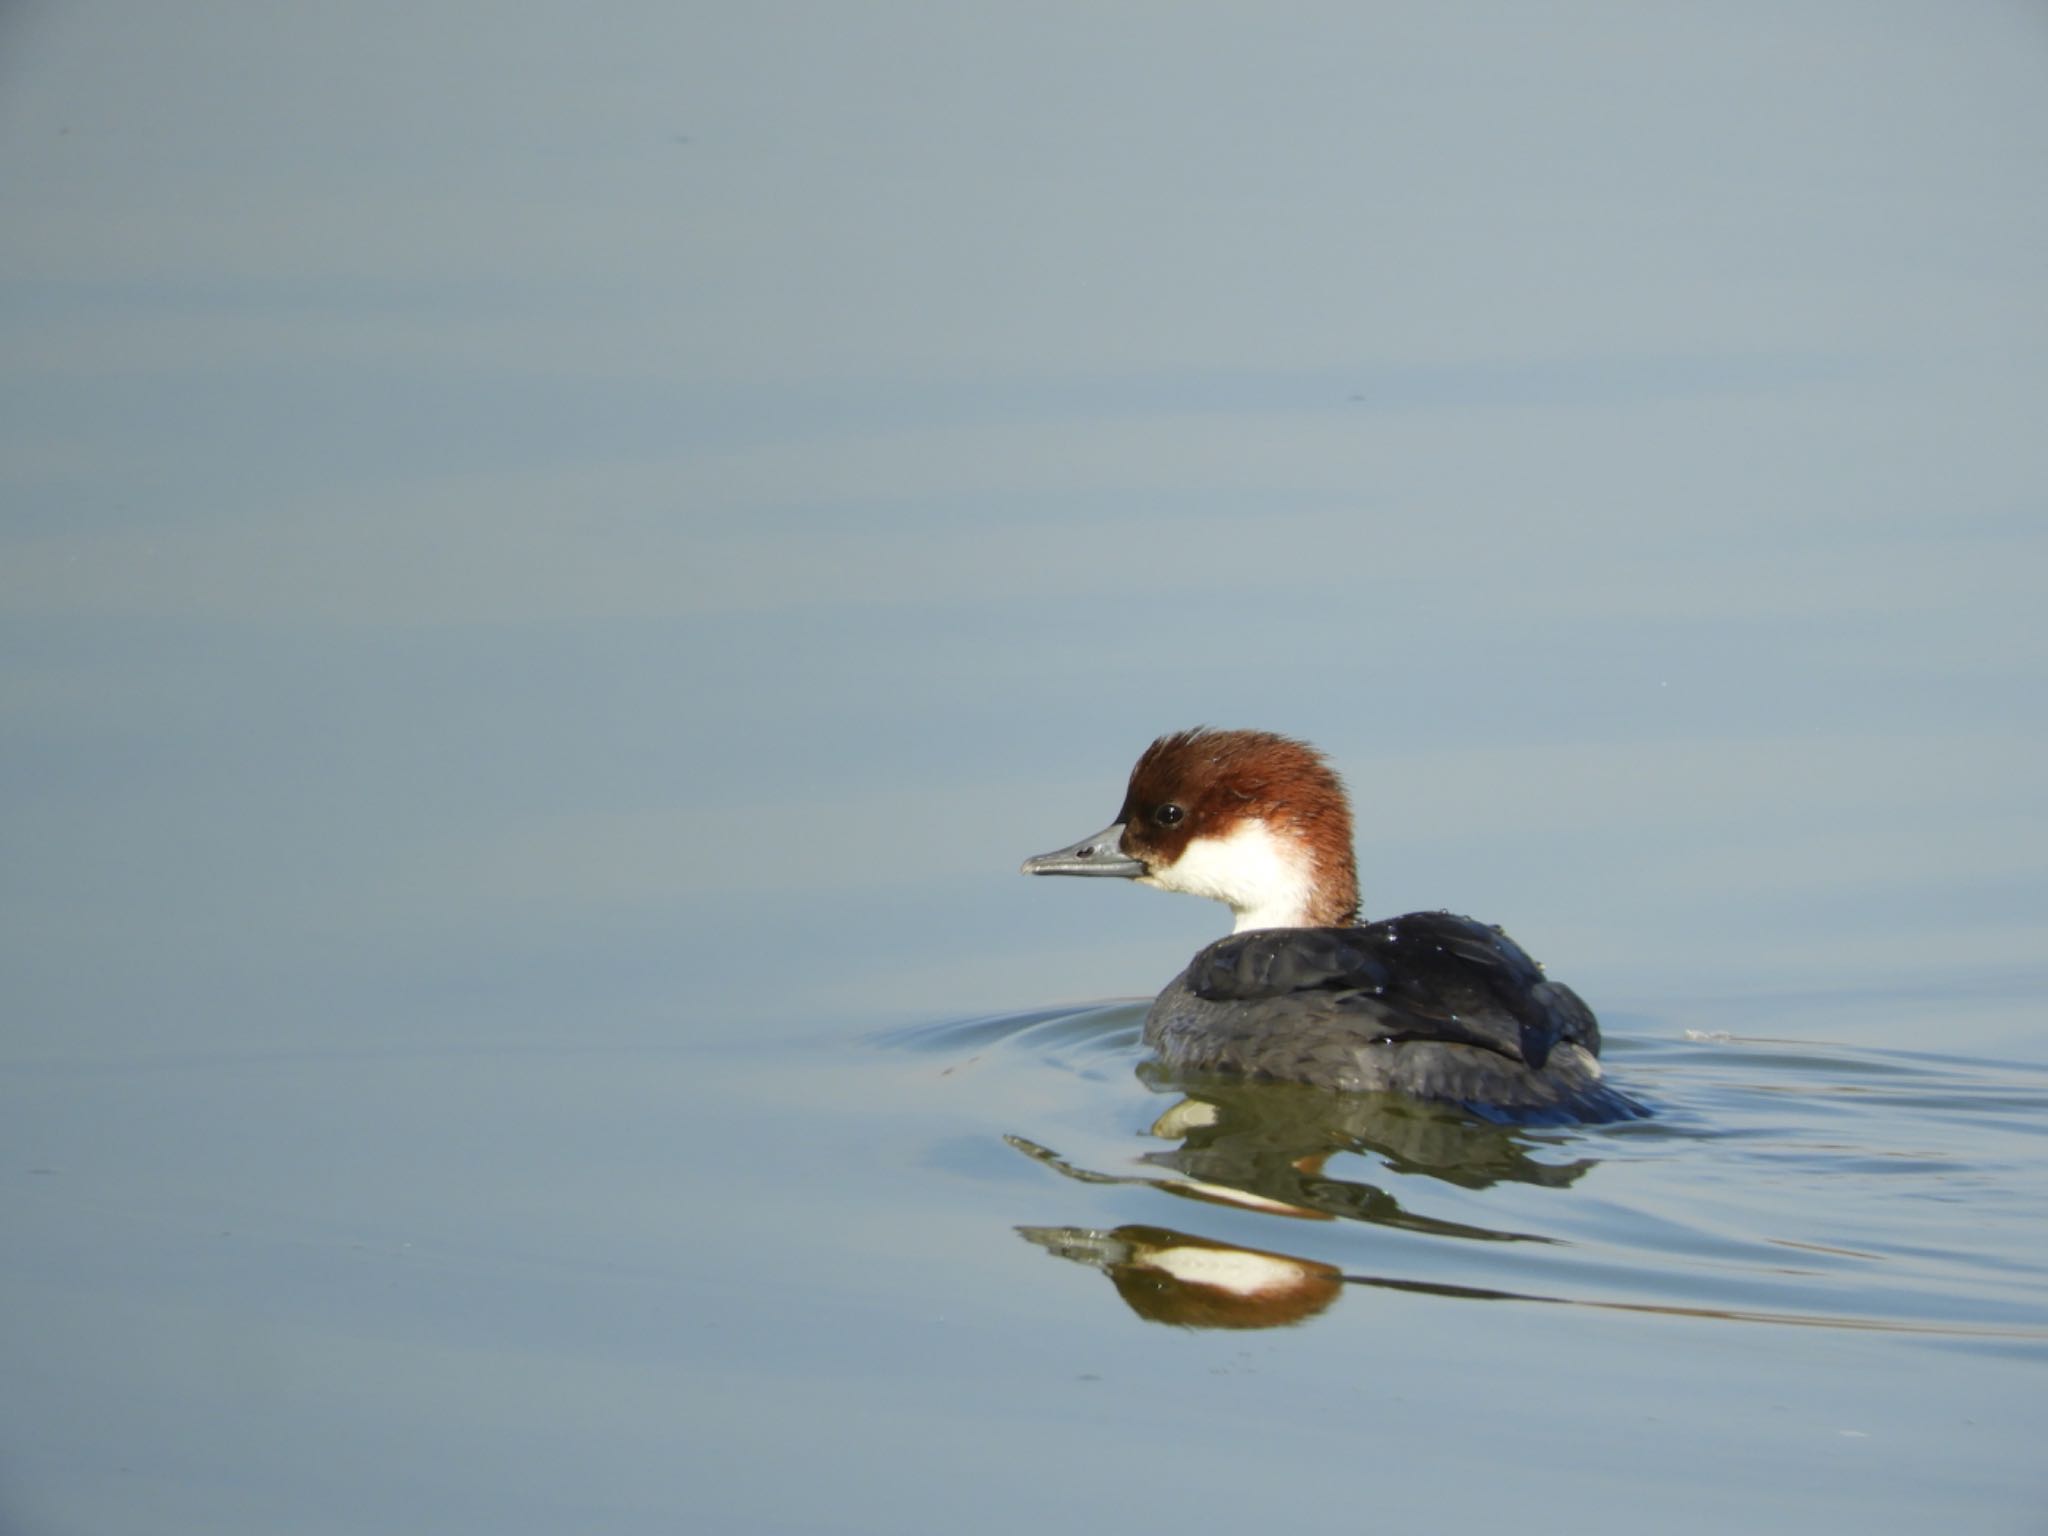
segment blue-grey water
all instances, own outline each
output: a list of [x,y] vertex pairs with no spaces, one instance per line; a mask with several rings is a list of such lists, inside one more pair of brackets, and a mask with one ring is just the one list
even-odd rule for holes
[[[2048,1368],[2048,435],[2048,23],[2033,4],[1435,7],[469,5],[109,4],[0,10],[0,1417],[0,1531],[28,1536],[189,1533],[1099,1530],[1163,1521],[1624,1531],[2041,1531]],[[1102,826],[1150,737],[1198,722],[1282,729],[1321,744],[1353,785],[1368,910],[1455,909],[1500,922],[1602,1013],[1612,1074],[1658,1113],[1629,1125],[1513,1131],[1382,1102],[1161,1080],[1136,1044],[1143,1002],[1228,915],[1116,883],[1019,880],[1018,859]]]

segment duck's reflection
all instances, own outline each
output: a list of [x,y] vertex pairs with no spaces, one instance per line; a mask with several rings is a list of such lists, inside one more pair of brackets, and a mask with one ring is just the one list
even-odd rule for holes
[[1348,1275],[1321,1261],[1214,1241],[1164,1228],[1128,1224],[1107,1232],[1073,1228],[1018,1227],[1019,1234],[1054,1255],[1101,1269],[1133,1313],[1150,1322],[1205,1329],[1254,1329],[1292,1326],[1319,1316],[1350,1286],[1459,1300],[1559,1306],[1642,1315],[1960,1339],[2048,1341],[2048,1335],[2035,1328],[1965,1322],[1909,1320],[1567,1297],[1381,1276]]
[[[1446,1237],[1499,1242],[1549,1242],[1541,1235],[1475,1226],[1414,1212],[1379,1184],[1331,1174],[1330,1159],[1347,1152],[1403,1176],[1420,1175],[1471,1190],[1506,1181],[1564,1188],[1595,1166],[1596,1160],[1541,1161],[1545,1144],[1519,1128],[1478,1121],[1398,1095],[1340,1095],[1292,1085],[1230,1081],[1190,1083],[1147,1068],[1150,1085],[1179,1096],[1151,1127],[1151,1134],[1175,1145],[1145,1153],[1140,1161],[1157,1173],[1113,1174],[1081,1168],[1047,1147],[1013,1135],[1009,1144],[1065,1176],[1087,1183],[1141,1184],[1187,1199],[1312,1220],[1351,1220]],[[1327,1308],[1347,1281],[1339,1269],[1316,1260],[1204,1238],[1161,1227],[1129,1225],[1107,1230],[1020,1226],[1020,1234],[1054,1255],[1101,1269],[1135,1313],[1150,1320],[1199,1327],[1250,1328],[1295,1324]]]
[[1374,1161],[1397,1175],[1423,1175],[1472,1190],[1506,1180],[1562,1188],[1583,1176],[1597,1161],[1544,1162],[1533,1155],[1541,1145],[1519,1128],[1480,1122],[1394,1094],[1338,1095],[1289,1084],[1180,1083],[1180,1097],[1152,1125],[1150,1134],[1178,1145],[1145,1153],[1142,1162],[1163,1171],[1156,1176],[1112,1175],[1079,1168],[1044,1146],[1013,1136],[1009,1144],[1071,1178],[1094,1183],[1145,1183],[1177,1195],[1312,1219],[1348,1219],[1441,1235],[1493,1241],[1547,1241],[1532,1234],[1477,1227],[1414,1213],[1380,1185],[1330,1174],[1329,1159],[1348,1152]]
[[[1042,1145],[1012,1136],[1009,1144],[1068,1179],[1175,1195],[1194,1226],[1203,1211],[1244,1231],[1246,1223],[1214,1211],[1217,1205],[1313,1222],[1356,1221],[1430,1235],[1493,1242],[1563,1244],[1567,1239],[1454,1222],[1406,1208],[1393,1189],[1415,1205],[1505,1183],[1566,1190],[1590,1173],[1600,1160],[1571,1154],[1606,1144],[1608,1135],[1495,1124],[1394,1096],[1342,1095],[1287,1085],[1187,1079],[1148,1065],[1139,1074],[1154,1090],[1174,1096],[1148,1129],[1161,1143],[1125,1172],[1086,1168]],[[1703,1305],[1478,1286],[1397,1274],[1348,1273],[1321,1259],[1159,1225],[1128,1223],[1112,1227],[1018,1226],[1018,1235],[1051,1255],[1101,1271],[1130,1310],[1144,1320],[1190,1328],[1239,1330],[1300,1325],[1321,1316],[1348,1290],[1514,1306],[1539,1306],[1773,1326],[1880,1332],[1972,1341],[2019,1340],[2032,1348],[2048,1341],[2042,1330],[2022,1324]],[[1312,1229],[1275,1226],[1276,1241],[1292,1233],[1312,1248]],[[1588,1270],[1568,1254],[1558,1273],[1586,1278]],[[1399,1244],[1387,1251],[1426,1257],[1429,1245]],[[1517,1263],[1517,1275],[1541,1274],[1551,1266]],[[1383,1169],[1390,1189],[1372,1182]]]
[[1197,1328],[1248,1329],[1289,1326],[1322,1312],[1341,1292],[1345,1277],[1335,1267],[1305,1258],[1223,1244],[1158,1227],[1126,1226],[1105,1233],[1071,1228],[1019,1227],[1019,1234],[1057,1256],[1096,1267],[1110,1279],[1128,1308],[1147,1321]]
[[1296,1085],[1223,1081],[1189,1084],[1148,1063],[1139,1073],[1156,1089],[1177,1088],[1182,1096],[1152,1127],[1153,1135],[1181,1143],[1175,1150],[1154,1152],[1145,1159],[1207,1183],[1229,1185],[1338,1216],[1377,1220],[1386,1216],[1378,1200],[1359,1201],[1353,1192],[1378,1189],[1326,1179],[1322,1166],[1331,1155],[1347,1151],[1374,1158],[1396,1174],[1422,1174],[1471,1190],[1506,1181],[1566,1187],[1596,1164],[1592,1159],[1557,1164],[1536,1160],[1528,1130],[1487,1122],[1396,1094],[1335,1094]]

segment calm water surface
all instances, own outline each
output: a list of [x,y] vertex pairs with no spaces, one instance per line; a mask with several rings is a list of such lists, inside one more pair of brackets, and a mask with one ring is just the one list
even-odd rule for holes
[[[2048,718],[2047,34],[2032,4],[1497,9],[1384,6],[717,7],[636,1],[332,8],[114,3],[0,11],[0,1532],[8,1536],[632,1532],[881,1533],[1480,1526],[1581,1532],[2047,1530]],[[1372,1101],[1159,1079],[1135,1044],[1142,999],[1227,921],[1198,902],[1016,876],[1019,858],[1104,823],[1144,742],[1196,722],[1287,730],[1325,747],[1353,786],[1369,912],[1448,908],[1500,922],[1602,1013],[1613,1071],[1658,1114],[1631,1126],[1513,1132]]]
[[[1366,1502],[1378,1519],[1495,1518],[1567,1504],[1588,1530],[1637,1529],[1647,1499],[1677,1528],[1705,1530],[1753,1508],[1905,1531],[1961,1504],[1994,1529],[2027,1529],[2041,1506],[2033,1438],[2048,1336],[2041,1235],[2048,1210],[2048,1067],[2038,1061],[1800,1041],[1828,999],[1614,1021],[1612,1068],[1659,1108],[1654,1122],[1586,1129],[1503,1130],[1370,1099],[1161,1080],[1141,1065],[1136,1002],[860,1032],[762,1031],[751,1041],[381,1048],[14,1063],[7,1077],[9,1135],[50,1160],[12,1170],[10,1292],[37,1328],[13,1336],[12,1465],[53,1512],[27,1529],[233,1526],[348,1530],[408,1510],[433,1527],[542,1529],[572,1517],[649,1531],[706,1502],[742,1529],[1034,1529],[1085,1508],[1116,1524],[1186,1499],[1234,1518],[1306,1520]],[[1983,996],[1950,1008],[1989,1023],[2030,1001]],[[804,1475],[760,1482],[796,1445]]]

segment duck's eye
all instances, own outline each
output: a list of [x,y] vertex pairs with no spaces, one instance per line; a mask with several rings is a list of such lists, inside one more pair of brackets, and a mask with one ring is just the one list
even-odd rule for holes
[[1185,814],[1183,807],[1174,803],[1165,803],[1155,808],[1150,817],[1156,826],[1170,827],[1180,822]]

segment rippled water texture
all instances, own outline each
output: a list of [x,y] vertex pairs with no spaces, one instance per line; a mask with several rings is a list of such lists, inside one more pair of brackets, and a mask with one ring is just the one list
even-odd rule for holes
[[1735,1325],[1844,1328],[2048,1346],[2048,1295],[2040,1235],[2048,1221],[2048,1072],[2030,1064],[1699,1031],[1676,1037],[1610,1030],[1609,1072],[1657,1108],[1650,1121],[1586,1128],[1506,1128],[1380,1095],[1337,1095],[1283,1085],[1174,1081],[1138,1056],[1141,1004],[943,1024],[889,1037],[882,1044],[936,1059],[938,1073],[1030,1074],[1070,1084],[1074,1118],[1004,1125],[1007,1143],[1057,1181],[1030,1208],[1059,1207],[1057,1225],[1018,1220],[1019,1237],[1104,1274],[1133,1311],[1154,1322],[1241,1328],[1307,1324],[1359,1286],[1427,1293],[1451,1303],[1545,1303],[1717,1319]]

